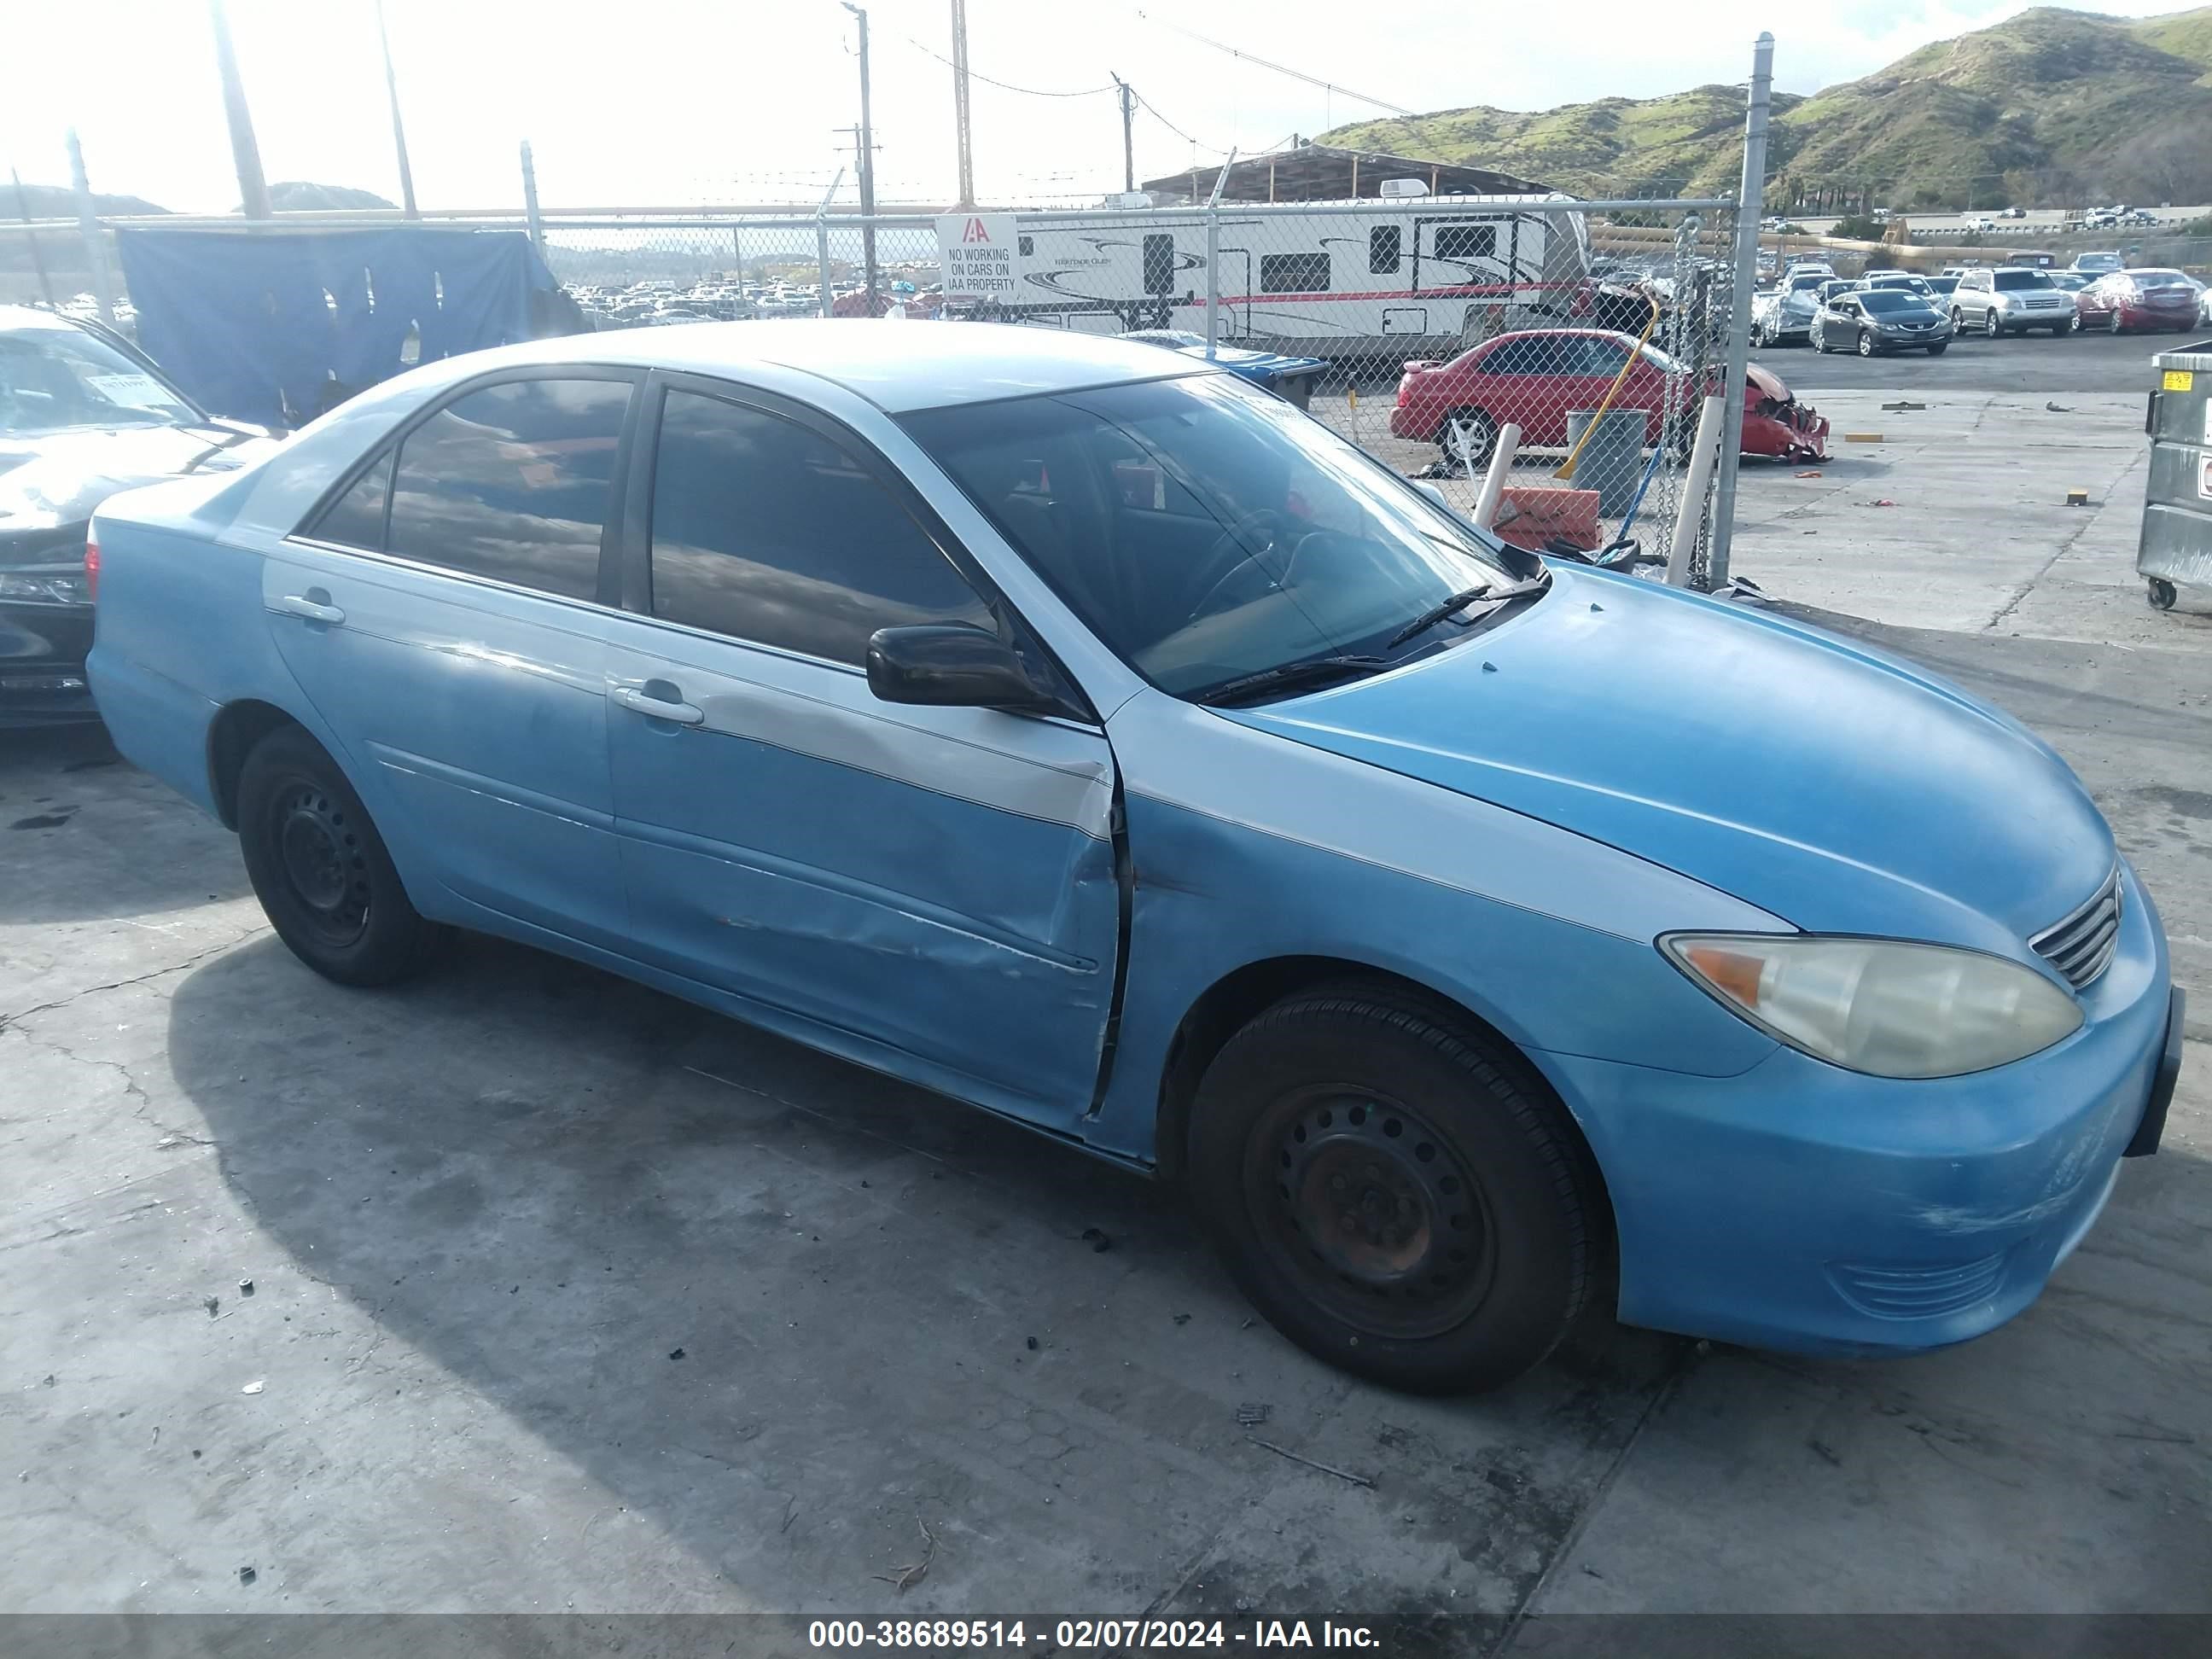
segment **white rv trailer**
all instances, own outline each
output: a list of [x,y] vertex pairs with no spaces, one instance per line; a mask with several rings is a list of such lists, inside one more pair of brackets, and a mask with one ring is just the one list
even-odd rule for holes
[[[1550,194],[1482,198],[1425,198],[1418,208],[1380,206],[1371,198],[1327,204],[1336,210],[1286,215],[1224,204],[1218,232],[1222,277],[1217,337],[1221,343],[1380,367],[1444,354],[1509,329],[1571,324],[1589,296],[1589,258],[1586,216],[1571,197]],[[1094,219],[1033,222],[1018,228],[1015,297],[984,307],[979,315],[1101,334],[1164,328],[1206,330],[1206,216],[1190,208],[1103,212]]]

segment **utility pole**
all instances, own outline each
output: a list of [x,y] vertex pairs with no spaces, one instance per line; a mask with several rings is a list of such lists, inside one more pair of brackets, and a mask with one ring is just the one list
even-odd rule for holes
[[375,11],[385,74],[405,217],[412,221],[419,217],[397,88],[393,63],[386,29],[383,0],[375,0]]
[[968,50],[964,0],[951,0],[951,21],[958,185],[958,207],[964,210],[975,207],[970,125]]
[[1133,88],[1116,74],[1109,70],[1109,76],[1117,88],[1123,131],[1125,169],[1125,192],[1134,191],[1133,131],[1134,101]]
[[217,64],[244,216],[249,219],[266,220],[273,217],[273,209],[231,40],[224,0],[208,0],[216,51]]
[[872,313],[875,303],[878,283],[874,216],[875,206],[872,156],[873,147],[870,97],[868,15],[865,9],[844,0],[845,9],[856,18],[858,26],[858,52],[860,87],[860,123],[856,133],[857,162],[860,206],[863,217],[862,235],[865,294]]

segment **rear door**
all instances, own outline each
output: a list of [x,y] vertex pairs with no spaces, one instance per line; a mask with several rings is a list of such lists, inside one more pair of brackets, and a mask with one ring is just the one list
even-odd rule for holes
[[627,932],[606,751],[606,621],[614,593],[610,530],[640,376],[567,367],[471,383],[415,422],[263,566],[264,618],[295,679],[344,749],[347,765],[410,877],[427,873],[465,904],[609,948],[621,949]]
[[1114,984],[1121,915],[1112,838],[1115,769],[1102,727],[978,708],[896,707],[874,699],[863,671],[868,636],[879,627],[946,621],[1018,629],[987,594],[950,535],[880,454],[815,410],[720,380],[656,377],[629,508],[632,561],[610,654],[614,807],[639,956],[740,998],[831,1047],[914,1075],[935,1071],[964,1097],[1068,1128],[1092,1100]]

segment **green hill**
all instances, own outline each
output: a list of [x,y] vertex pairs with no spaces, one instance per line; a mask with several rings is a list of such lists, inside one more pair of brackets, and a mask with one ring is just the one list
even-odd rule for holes
[[[2197,203],[2212,199],[2212,8],[2135,21],[2044,7],[1987,29],[1925,46],[1873,75],[1801,99],[1777,94],[1770,142],[1768,198],[1780,205],[1858,194],[1893,208],[1998,204],[2010,200],[2053,205],[2094,198]],[[1341,127],[1321,137],[1328,143],[1500,168],[1583,194],[1731,191],[1739,179],[1743,94],[1739,88],[1709,86],[1652,100],[1612,99],[1532,113],[1474,107]]]

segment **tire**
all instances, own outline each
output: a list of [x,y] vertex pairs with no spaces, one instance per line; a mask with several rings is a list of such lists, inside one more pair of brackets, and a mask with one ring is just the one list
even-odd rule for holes
[[1461,449],[1455,438],[1455,428],[1466,428],[1468,463],[1471,469],[1487,465],[1497,441],[1498,426],[1487,411],[1475,407],[1459,407],[1447,412],[1435,440],[1446,462],[1457,462],[1461,458]]
[[1824,332],[1816,324],[1808,331],[1808,347],[1817,355],[1825,355],[1827,349]]
[[1870,359],[1877,355],[1878,349],[1873,335],[1869,331],[1862,331],[1859,335],[1856,347],[1857,354],[1863,358]]
[[1929,345],[1926,354],[1931,357],[1942,356],[1948,349],[1948,341]]
[[2147,597],[2152,607],[2160,611],[2171,611],[2178,600],[2178,590],[2172,581],[2161,578],[2153,577],[2147,580]]
[[2068,331],[2077,335],[2085,332],[2081,314],[2078,309],[2068,325]]
[[1565,1333],[1589,1297],[1598,1254],[1596,1182],[1566,1116],[1517,1056],[1443,1012],[1379,988],[1348,983],[1295,996],[1265,1012],[1230,1040],[1206,1073],[1194,1103],[1188,1146],[1191,1197],[1234,1277],[1260,1311],[1285,1336],[1327,1362],[1389,1386],[1426,1394],[1497,1389],[1541,1362]]
[[2122,312],[2117,307],[2108,314],[2107,329],[2108,333],[2116,337],[2121,335],[2124,330]]
[[1955,336],[1964,333],[1966,325],[1962,309],[1954,307],[1950,313]]
[[1984,313],[1983,325],[1985,336],[1991,340],[1999,339],[2003,331],[1999,315],[1993,305]]
[[276,933],[301,961],[327,979],[353,986],[381,985],[404,979],[423,964],[442,934],[414,909],[367,811],[335,763],[307,733],[295,726],[270,732],[249,752],[240,773],[237,810],[241,849],[251,882]]

